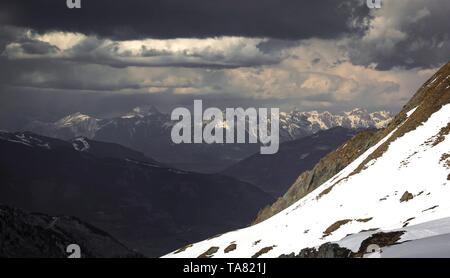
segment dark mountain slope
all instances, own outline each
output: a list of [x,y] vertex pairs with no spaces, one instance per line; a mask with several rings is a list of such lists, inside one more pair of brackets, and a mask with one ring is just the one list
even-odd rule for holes
[[155,160],[146,156],[142,153],[115,143],[102,142],[93,140],[83,137],[77,137],[69,141],[72,143],[73,148],[82,152],[88,153],[100,158],[109,158],[126,159],[130,159],[154,164],[162,166],[164,165]]
[[1,132],[0,137],[0,202],[31,211],[37,211],[50,214],[60,214],[76,216],[108,232],[129,246],[151,256],[156,256],[187,243],[235,228],[239,228],[249,223],[258,210],[274,200],[268,194],[249,184],[225,176],[197,174],[166,167],[158,164],[105,154],[118,152],[103,151],[100,157],[86,151],[76,151],[71,143],[26,133],[9,133]]

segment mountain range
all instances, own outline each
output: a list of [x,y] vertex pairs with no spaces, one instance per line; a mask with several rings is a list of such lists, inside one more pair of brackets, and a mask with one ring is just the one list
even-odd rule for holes
[[[139,151],[152,158],[177,168],[192,171],[208,173],[220,172],[241,160],[259,152],[259,146],[254,144],[174,144],[171,140],[171,130],[175,122],[170,120],[170,115],[162,113],[152,106],[136,108],[132,111],[121,116],[108,119],[99,119],[80,113],[71,114],[53,123],[47,123],[35,121],[26,126],[24,130],[47,136],[66,140],[81,136],[99,141],[116,143]],[[334,115],[328,112],[302,112],[295,110],[289,113],[280,113],[280,141],[284,142],[298,139],[335,127],[342,127],[351,129],[374,128],[383,128],[391,119],[390,113],[385,111],[370,113],[362,109],[356,109],[352,111]],[[248,136],[254,136],[254,132],[247,127]]]
[[323,257],[444,257],[450,255],[448,240],[450,236],[450,207],[448,201],[450,191],[450,62],[423,85],[386,128],[378,131],[366,131],[353,138],[325,157],[310,171],[303,173],[282,198],[277,207],[270,207],[266,215],[250,227],[233,231],[211,239],[188,245],[169,254],[164,257],[298,257],[302,258]]
[[310,135],[314,134],[322,130],[326,130],[335,127],[341,127],[349,129],[366,129],[370,128],[374,129],[378,129],[386,127],[392,119],[391,113],[387,111],[381,111],[370,113],[366,109],[356,108],[351,111],[338,114],[333,114],[327,111],[321,113],[316,111],[304,112],[294,110],[288,113],[280,113],[280,134],[283,141],[295,140]]

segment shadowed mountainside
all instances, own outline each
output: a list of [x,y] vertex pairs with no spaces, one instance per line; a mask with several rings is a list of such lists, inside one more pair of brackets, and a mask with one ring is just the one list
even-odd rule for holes
[[105,144],[81,138],[68,142],[28,133],[16,133],[0,132],[0,203],[42,213],[72,215],[80,218],[108,232],[129,246],[148,256],[158,256],[171,249],[189,242],[248,225],[259,209],[272,202],[273,198],[253,185],[223,176],[192,173],[167,167],[148,158],[138,160],[141,156],[134,151],[114,144]]

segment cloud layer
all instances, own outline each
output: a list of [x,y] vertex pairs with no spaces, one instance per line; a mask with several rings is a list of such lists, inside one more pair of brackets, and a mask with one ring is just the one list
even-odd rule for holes
[[[244,106],[276,106],[284,110],[295,108],[306,110],[345,110],[360,106],[370,110],[381,109],[398,110],[437,68],[448,61],[450,50],[450,37],[447,25],[450,3],[445,0],[384,0],[382,9],[369,10],[363,0],[283,1],[256,0],[244,1],[183,1],[179,0],[143,1],[118,1],[94,0],[84,1],[80,10],[67,10],[64,1],[13,1],[5,0],[0,3],[0,98],[4,111],[18,112],[12,108],[18,101],[29,102],[23,110],[46,111],[49,101],[37,101],[39,94],[46,99],[53,95],[60,114],[64,114],[75,108],[72,103],[80,103],[79,109],[87,108],[87,99],[105,102],[107,95],[116,100],[114,106],[96,108],[104,114],[108,109],[125,110],[141,102],[149,102],[166,107],[188,104],[195,98],[202,98],[213,105]],[[33,103],[42,105],[35,109]]]

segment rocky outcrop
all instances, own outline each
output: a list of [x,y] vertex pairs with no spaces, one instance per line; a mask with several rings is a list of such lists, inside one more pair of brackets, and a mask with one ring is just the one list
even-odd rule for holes
[[333,243],[326,243],[317,248],[306,248],[301,250],[297,256],[294,252],[288,255],[281,255],[280,258],[348,258],[353,256],[353,252],[346,248],[341,247],[337,244]]

